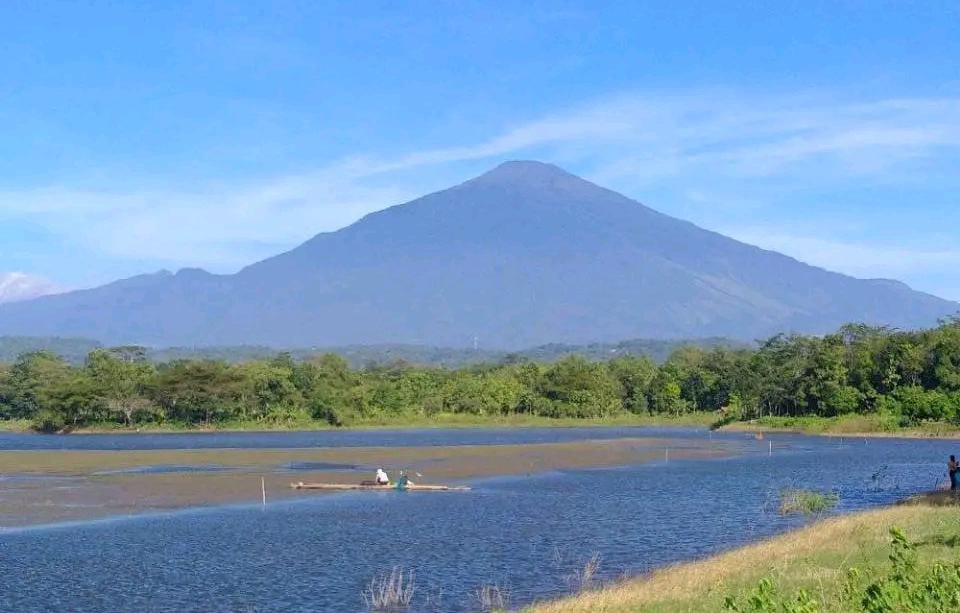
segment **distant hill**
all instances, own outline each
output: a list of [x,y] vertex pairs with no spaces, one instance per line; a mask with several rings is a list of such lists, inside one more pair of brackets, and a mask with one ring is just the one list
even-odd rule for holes
[[[717,347],[740,348],[746,345],[725,339],[710,339],[668,340],[648,340],[640,339],[608,344],[572,345],[551,344],[514,352],[405,345],[355,346],[320,348],[304,348],[280,349],[262,346],[153,348],[146,351],[148,359],[155,362],[167,362],[179,359],[208,359],[235,362],[270,359],[286,352],[298,360],[306,360],[327,353],[339,354],[355,368],[390,365],[402,362],[418,365],[452,367],[522,361],[552,362],[571,355],[579,355],[594,361],[602,361],[625,356],[645,356],[662,363],[679,347],[693,346],[708,349]],[[0,337],[0,363],[12,363],[21,354],[43,350],[53,352],[76,364],[82,364],[89,352],[102,347],[100,343],[86,339],[11,337]]]
[[69,338],[45,338],[0,336],[0,363],[11,363],[20,355],[27,353],[39,351],[48,351],[60,355],[72,363],[81,363],[91,351],[101,347],[99,342],[87,339]]
[[[678,348],[690,346],[707,349],[721,347],[734,349],[748,347],[744,343],[718,338],[680,340],[653,340],[639,339],[613,343],[599,343],[587,345],[550,344],[512,352],[408,345],[387,345],[353,346],[286,350],[296,359],[303,360],[326,353],[332,353],[342,356],[355,368],[373,365],[381,366],[401,362],[420,365],[452,367],[520,361],[552,362],[571,355],[578,355],[593,361],[603,361],[626,356],[646,356],[657,362],[663,362]],[[151,360],[160,362],[186,358],[206,358],[235,362],[257,359],[268,359],[279,354],[282,350],[266,347],[242,346],[237,347],[185,348],[181,347],[151,350],[147,353]]]
[[0,334],[43,336],[83,336],[110,344],[135,343],[157,346],[263,345],[268,346],[335,346],[387,344],[469,347],[477,337],[483,347],[512,350],[549,343],[583,344],[633,338],[729,337],[749,341],[783,331],[824,333],[851,321],[910,328],[929,326],[960,309],[960,305],[919,292],[895,281],[857,279],[810,266],[786,256],[754,247],[657,212],[623,196],[539,162],[510,162],[466,183],[369,215],[341,231],[320,234],[291,251],[252,265],[233,275],[215,275],[196,269],[139,276],[97,288],[0,306]]

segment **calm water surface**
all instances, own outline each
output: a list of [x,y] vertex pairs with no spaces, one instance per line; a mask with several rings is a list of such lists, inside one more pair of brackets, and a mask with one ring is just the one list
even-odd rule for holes
[[[568,592],[569,576],[597,551],[602,557],[602,574],[605,579],[715,552],[788,529],[801,521],[776,514],[777,493],[787,486],[837,491],[841,513],[879,505],[931,488],[941,479],[945,457],[960,450],[960,442],[913,440],[837,440],[785,435],[759,442],[742,435],[712,435],[741,452],[723,460],[661,462],[631,467],[553,472],[536,476],[474,480],[474,491],[464,494],[352,493],[271,504],[264,507],[238,506],[0,532],[0,608],[16,611],[363,611],[362,590],[372,577],[398,566],[416,571],[415,611],[476,611],[475,590],[486,582],[506,587],[513,607]],[[646,435],[678,436],[677,430],[631,429],[602,430],[577,428],[559,430],[371,432],[268,435],[201,435],[209,446],[238,447],[237,437],[253,437],[255,447],[266,436],[275,446],[326,445],[484,444]],[[121,436],[122,444],[156,448],[158,436]],[[707,432],[686,431],[681,435],[691,443],[712,444]]]
[[491,445],[562,442],[590,439],[609,439],[629,437],[660,436],[691,438],[702,438],[704,433],[691,429],[682,428],[600,427],[549,427],[545,428],[460,428],[377,430],[338,430],[307,432],[232,432],[218,433],[112,434],[53,435],[14,433],[0,433],[0,450],[120,450],[241,448],[248,449],[277,448],[349,447],[409,447],[460,445]]

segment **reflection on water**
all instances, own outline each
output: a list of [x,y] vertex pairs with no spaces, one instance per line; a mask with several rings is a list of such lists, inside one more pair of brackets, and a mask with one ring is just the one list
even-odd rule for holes
[[[837,440],[775,435],[762,442],[727,434],[726,439],[741,441],[742,455],[720,460],[662,461],[633,467],[562,471],[535,476],[475,480],[472,492],[453,495],[421,495],[392,492],[352,493],[250,507],[232,507],[51,528],[17,530],[0,535],[0,546],[5,572],[0,575],[0,589],[9,610],[150,611],[361,611],[361,591],[370,578],[399,565],[416,571],[415,610],[458,611],[476,609],[475,591],[481,584],[495,582],[508,589],[514,606],[567,592],[569,575],[597,551],[602,556],[601,575],[608,579],[727,548],[793,527],[804,520],[779,516],[771,502],[784,487],[804,487],[838,492],[841,512],[879,505],[931,487],[942,477],[944,459],[957,443],[940,441],[886,440],[839,444]],[[706,432],[688,436],[689,444],[710,445]]]

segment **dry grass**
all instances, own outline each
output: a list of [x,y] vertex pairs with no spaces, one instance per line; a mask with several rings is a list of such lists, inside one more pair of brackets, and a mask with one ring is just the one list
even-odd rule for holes
[[414,574],[412,570],[406,573],[400,568],[394,568],[391,573],[375,577],[361,595],[367,607],[373,611],[396,611],[408,608],[415,592]]
[[587,591],[594,588],[597,574],[600,568],[601,560],[599,552],[593,554],[589,560],[584,565],[582,569],[575,570],[573,574],[568,577],[568,582],[573,592],[577,593]]
[[508,609],[509,603],[509,592],[504,588],[497,584],[491,585],[484,585],[476,590],[475,596],[482,612],[489,612],[504,611]]
[[[814,593],[827,595],[836,592],[847,570],[857,564],[883,565],[888,548],[888,531],[893,526],[901,526],[913,539],[933,544],[923,552],[928,557],[957,555],[948,545],[957,542],[960,534],[960,508],[956,504],[957,499],[940,497],[935,500],[917,500],[910,504],[829,519],[787,534],[703,560],[669,567],[642,578],[630,580],[598,591],[586,592],[565,600],[535,606],[530,610],[542,613],[582,611],[720,611],[725,596],[742,594],[754,587],[762,577],[775,577],[780,584],[788,588],[802,587]],[[952,506],[938,506],[930,503],[947,504],[953,501]]]

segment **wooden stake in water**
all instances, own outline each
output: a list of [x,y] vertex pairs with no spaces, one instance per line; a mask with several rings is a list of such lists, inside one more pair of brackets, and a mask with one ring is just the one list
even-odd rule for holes
[[262,499],[262,503],[265,507],[266,502],[265,483],[265,478],[261,476],[261,487]]
[[770,441],[769,444],[769,455],[773,456],[772,455],[772,441]]

